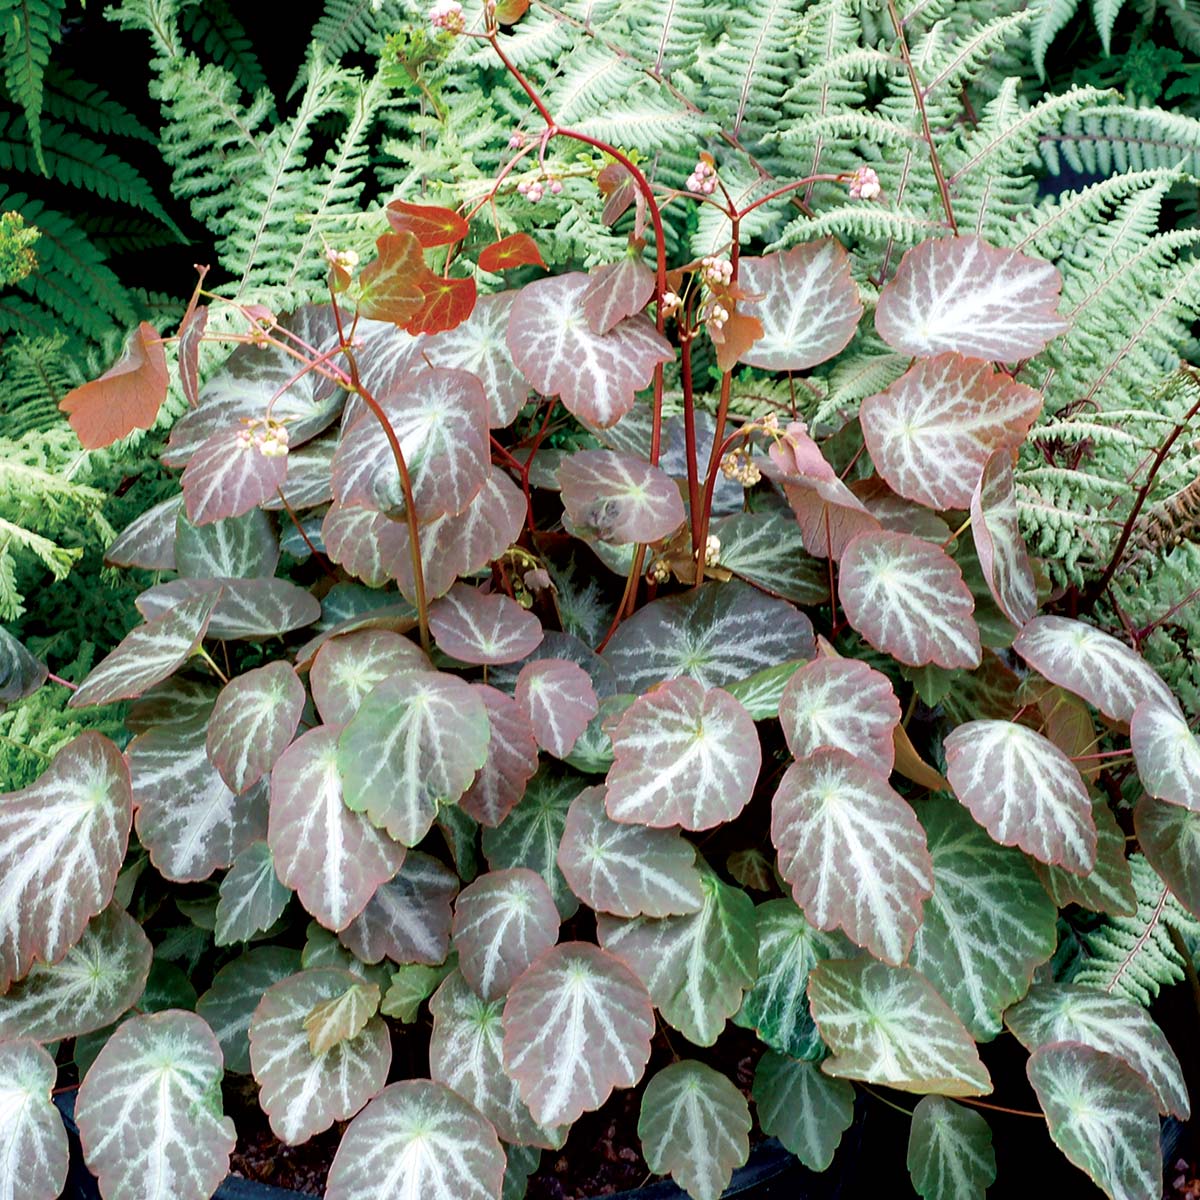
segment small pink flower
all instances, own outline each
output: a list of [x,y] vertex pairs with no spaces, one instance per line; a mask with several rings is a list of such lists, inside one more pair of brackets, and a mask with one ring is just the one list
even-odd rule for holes
[[429,11],[428,15],[431,25],[436,29],[451,33],[461,32],[465,27],[462,4],[455,0],[438,0]]
[[548,572],[542,568],[534,568],[525,573],[522,578],[523,582],[529,591],[540,591],[552,587],[552,581]]
[[525,140],[523,135],[519,132],[515,132],[509,137],[508,146],[512,150],[523,148]]
[[662,309],[664,316],[668,316],[677,311],[681,304],[681,297],[672,291],[668,291],[663,294],[661,302]]
[[849,195],[851,199],[873,200],[881,195],[882,191],[881,185],[877,174],[873,168],[864,166],[856,169],[851,178],[849,185]]
[[716,170],[711,162],[702,157],[698,161],[686,183],[687,189],[695,194],[706,195],[712,194],[716,188]]

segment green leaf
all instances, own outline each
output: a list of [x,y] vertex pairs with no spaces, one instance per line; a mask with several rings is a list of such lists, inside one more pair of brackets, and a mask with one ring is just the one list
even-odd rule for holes
[[851,1083],[825,1075],[814,1062],[795,1060],[769,1050],[760,1060],[754,1077],[753,1094],[763,1132],[776,1138],[811,1170],[821,1172],[829,1167],[844,1132],[852,1124],[855,1092]]
[[420,1005],[432,995],[443,980],[457,965],[456,956],[452,953],[445,963],[438,966],[427,966],[423,964],[404,964],[392,972],[390,984],[382,999],[380,1010],[384,1015],[392,1017],[408,1025],[415,1021]]
[[914,1188],[926,1200],[970,1200],[983,1197],[996,1176],[996,1165],[990,1129],[981,1114],[940,1096],[925,1096],[914,1109],[907,1151],[907,1165]]
[[312,1054],[318,1057],[339,1044],[352,1040],[362,1031],[379,1009],[381,994],[377,984],[358,981],[348,985],[343,992],[315,1004],[303,1022]]
[[216,913],[215,944],[221,946],[248,941],[258,933],[268,930],[281,916],[292,894],[278,879],[271,850],[265,841],[256,841],[240,852],[220,885]]

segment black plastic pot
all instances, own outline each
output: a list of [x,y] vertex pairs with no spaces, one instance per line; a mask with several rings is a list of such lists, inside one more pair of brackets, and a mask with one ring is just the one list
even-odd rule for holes
[[[828,1174],[819,1176],[808,1171],[773,1138],[755,1148],[745,1166],[736,1171],[722,1200],[826,1200],[842,1193]],[[62,1200],[101,1200],[95,1180],[84,1164],[77,1128],[73,1119],[75,1094],[73,1090],[55,1097],[55,1102],[62,1114],[70,1144],[70,1171]],[[229,1176],[217,1191],[213,1200],[314,1200],[309,1194],[236,1178]],[[602,1200],[686,1200],[686,1194],[668,1180],[607,1197]]]

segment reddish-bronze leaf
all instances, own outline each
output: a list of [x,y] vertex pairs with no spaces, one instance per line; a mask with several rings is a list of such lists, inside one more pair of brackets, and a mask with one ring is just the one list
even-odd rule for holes
[[403,328],[419,312],[426,302],[424,286],[432,277],[424,261],[421,244],[412,232],[383,234],[376,242],[377,258],[366,266],[360,274],[360,289],[359,312],[364,317],[393,323]]
[[179,328],[179,345],[178,366],[181,384],[190,407],[195,408],[199,405],[199,391],[200,387],[198,357],[200,344],[206,328],[209,310],[207,306],[198,306],[187,313]]
[[151,428],[167,393],[168,375],[165,355],[157,329],[143,321],[127,340],[122,358],[100,377],[69,392],[59,404],[84,448],[91,450],[105,448],[136,430]]
[[453,329],[469,318],[474,308],[477,296],[477,288],[474,278],[455,279],[432,276],[421,283],[425,298],[424,303],[404,327],[411,334],[427,333],[434,334]]
[[[478,262],[480,269],[490,272],[497,272],[525,265],[546,266],[539,249],[529,234],[517,233],[504,238],[490,245],[480,252]],[[528,0],[520,0],[526,4]]]
[[468,223],[462,216],[445,207],[407,203],[398,199],[387,204],[386,214],[391,227],[396,233],[413,235],[423,249],[456,243],[467,236],[469,229]]

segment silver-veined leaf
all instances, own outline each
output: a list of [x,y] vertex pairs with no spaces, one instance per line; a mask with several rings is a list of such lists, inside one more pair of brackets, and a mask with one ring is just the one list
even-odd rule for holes
[[793,469],[784,472],[781,479],[784,493],[794,515],[806,551],[813,557],[840,561],[851,541],[860,534],[879,531],[883,528],[879,520],[833,471],[822,458],[819,464],[808,464],[811,470],[798,472]]
[[738,283],[748,297],[739,304],[739,313],[759,320],[764,328],[760,337],[738,357],[745,364],[773,371],[805,370],[835,356],[849,344],[864,310],[851,272],[849,255],[839,243],[830,238],[797,245],[784,252],[740,259]]
[[132,818],[132,800],[129,771],[114,743],[96,732],[85,732],[60,750],[47,770],[30,787],[0,796],[0,994],[29,972],[35,962],[56,963],[82,936],[89,921],[109,905],[125,854]]
[[242,578],[269,578],[274,575],[280,556],[280,546],[270,518],[265,512],[254,510],[240,517],[221,520],[202,526],[193,525],[182,511],[177,515],[174,545],[177,571],[182,578],[197,579]]
[[399,634],[386,629],[368,629],[329,639],[318,651],[310,669],[310,686],[317,709],[326,725],[343,726],[352,719],[365,696],[386,677],[412,670],[430,670],[431,666],[427,656],[415,643]]
[[853,953],[853,947],[841,933],[824,933],[813,928],[793,901],[778,898],[758,905],[755,910],[758,944],[758,974],[734,1019],[736,1024],[756,1031],[766,1046],[794,1058],[817,1060],[824,1054],[824,1047],[810,1014],[806,991],[809,974],[818,961],[834,957],[844,957]]
[[1183,906],[1195,915],[1200,916],[1200,813],[1143,796],[1134,810],[1134,830],[1146,859]]
[[[1125,834],[1104,797],[1096,794],[1091,800],[1093,820],[1097,831],[1096,865],[1086,875],[1075,875],[1061,868],[1031,860],[1032,868],[1059,909],[1072,904],[1116,916],[1131,916],[1138,910],[1130,863],[1126,856]],[[1134,821],[1136,830],[1138,818],[1135,808]]]
[[1014,640],[1013,648],[1036,671],[1050,681],[1083,698],[1113,720],[1128,722],[1139,703],[1150,697],[1174,708],[1176,703],[1170,689],[1142,657],[1110,635],[1080,621],[1058,616],[1041,616],[1029,621]]
[[1191,1112],[1181,1064],[1165,1036],[1145,1008],[1131,1000],[1088,987],[1057,984],[1035,985],[1023,1001],[1005,1012],[1005,1023],[1020,1043],[1031,1051],[1050,1042],[1077,1042],[1122,1059],[1143,1077],[1154,1093],[1159,1111],[1185,1121]]
[[499,593],[486,594],[466,584],[458,584],[430,609],[430,628],[442,652],[462,662],[489,665],[513,662],[523,659],[536,649],[543,636],[540,620],[509,597]]
[[705,897],[694,849],[675,829],[652,829],[639,825],[621,824],[610,819],[605,809],[603,788],[598,786],[582,790],[570,805],[557,856],[558,866],[574,894],[594,911],[630,918],[639,916],[660,917],[696,912],[702,907]]
[[538,744],[554,757],[565,759],[598,711],[599,702],[589,675],[582,667],[565,659],[545,658],[528,661],[518,675],[515,698],[528,719]]
[[214,432],[197,447],[184,470],[180,483],[188,519],[197,525],[240,516],[256,508],[282,488],[288,476],[288,447],[285,428],[264,423],[232,425]]
[[799,526],[792,512],[779,508],[771,508],[762,511],[733,513],[712,524],[711,533],[719,542],[719,565],[745,581],[772,594],[801,605],[817,605],[827,601],[829,594],[828,573],[824,566],[805,551]]
[[643,1094],[637,1131],[648,1168],[656,1174],[669,1174],[694,1200],[719,1200],[732,1178],[734,1170],[745,1163],[749,1154],[750,1111],[743,1095],[723,1074],[695,1060],[684,1060],[665,1067],[651,1079]]
[[123,530],[105,552],[105,562],[111,565],[140,568],[150,570],[172,571],[176,569],[175,545],[177,517],[183,502],[182,495],[176,494],[143,512]]
[[825,1075],[814,1062],[793,1059],[769,1050],[759,1061],[754,1077],[752,1093],[763,1132],[776,1138],[810,1170],[821,1172],[829,1167],[843,1134],[853,1121],[854,1089],[848,1082]]
[[907,1167],[914,1188],[924,1200],[980,1200],[996,1178],[996,1165],[990,1130],[982,1114],[943,1097],[924,1096],[914,1108],[907,1150]]
[[261,998],[249,1025],[250,1058],[254,1076],[260,1086],[260,1102],[277,1137],[287,1145],[300,1144],[339,1120],[349,1119],[384,1088],[391,1059],[391,1044],[387,1028],[381,1018],[373,1017],[356,1037],[340,1042],[321,1055],[312,1054],[305,1022],[315,1005],[340,995],[361,982],[359,975],[334,967],[320,967],[301,971],[271,986]]
[[842,750],[823,748],[787,768],[772,801],[771,835],[779,856],[779,869],[811,924],[825,932],[840,927],[852,941],[888,962],[901,963],[906,959],[922,915],[922,906],[933,890],[932,866],[924,832],[911,807],[877,773]]
[[957,797],[996,841],[1003,845],[1015,845],[1039,860],[1083,875],[1095,866],[1097,839],[1090,798],[1077,769],[1065,753],[1044,736],[1018,723],[1005,720],[974,720],[959,726],[945,739],[946,773]]
[[695,913],[656,919],[642,917],[626,920],[601,914],[596,921],[601,945],[626,963],[644,983],[663,1019],[697,1045],[713,1045],[729,1018],[741,1008],[744,991],[753,985],[758,971],[758,942],[753,902],[743,891],[725,884],[707,869],[701,877],[704,894],[704,905]]
[[1038,608],[1037,588],[1027,550],[1021,535],[1018,520],[1018,507],[1011,452],[1001,448],[988,457],[970,502],[971,529],[975,547],[984,577],[993,598],[1003,614],[1019,628],[1034,617]]
[[516,700],[494,687],[478,684],[475,689],[486,709],[490,730],[486,759],[471,785],[459,800],[459,807],[483,826],[493,827],[499,826],[521,799],[530,780],[538,769],[538,746],[530,721]]
[[504,1145],[507,1160],[502,1191],[502,1200],[526,1200],[530,1179],[539,1167],[543,1151],[540,1148]]
[[337,744],[345,801],[353,811],[365,813],[371,821],[407,847],[417,845],[432,826],[439,803],[454,803],[467,789],[486,760],[489,726],[486,708],[470,684],[448,674],[420,671],[386,678],[363,700],[357,713],[341,733]]
[[958,804],[946,797],[932,797],[922,801],[918,814],[926,831],[933,868],[934,887],[907,961],[932,983],[978,1041],[990,1040],[1000,1031],[1002,1011],[1027,992],[1035,969],[1051,957],[1057,945],[1057,911],[1023,855],[995,844]]
[[779,718],[789,749],[798,760],[823,747],[841,748],[885,776],[890,774],[895,758],[893,732],[900,720],[900,707],[887,676],[854,659],[820,658],[799,668],[790,678],[779,701]]
[[616,262],[602,264],[589,271],[589,283],[580,299],[580,306],[587,319],[590,329],[599,336],[608,333],[622,320],[641,312],[651,300],[655,290],[656,276],[654,271],[639,254],[626,254]]
[[530,964],[557,941],[560,919],[549,888],[540,875],[527,868],[515,868],[485,873],[463,890],[456,902],[451,934],[463,977],[485,1001],[502,997]]
[[531,779],[521,800],[497,828],[484,828],[482,835],[482,848],[492,870],[525,866],[539,873],[549,886],[561,916],[567,920],[578,908],[578,903],[557,865],[557,857],[571,803],[584,788],[586,780],[581,776],[546,765]]
[[[287,507],[298,512],[328,503],[332,498],[332,460],[338,444],[338,437],[332,434],[290,450],[287,457],[287,477],[277,491],[263,501],[261,507],[268,511],[285,511]],[[282,531],[281,541],[289,536],[286,525]]]
[[360,980],[346,987],[344,991],[314,1005],[303,1022],[312,1055],[319,1057],[339,1044],[357,1037],[379,1010],[381,995],[380,985]]
[[236,1136],[232,1120],[222,1114],[219,1094],[224,1062],[218,1041],[201,1017],[183,1011],[169,1010],[128,1019],[102,1048],[79,1088],[75,1111],[87,1167],[98,1177],[101,1194],[109,1200],[209,1200],[226,1175]]
[[811,621],[786,601],[771,598],[747,584],[735,581],[727,583],[710,582],[680,595],[651,602],[619,626],[603,655],[617,673],[618,691],[639,695],[656,683],[687,675],[707,687],[723,687],[785,660],[813,658],[816,646]]
[[514,364],[506,343],[506,335],[511,307],[517,292],[510,291],[478,297],[469,318],[452,329],[424,338],[420,344],[421,351],[434,366],[468,371],[477,376],[482,383],[488,406],[488,423],[493,428],[507,427],[512,422],[528,397],[529,385]]
[[572,941],[550,949],[525,972],[511,990],[503,1012],[503,1063],[536,1121],[547,1127],[572,1124],[583,1112],[600,1108],[615,1087],[632,1087],[640,1080],[649,1059],[654,1020],[650,998],[638,977],[616,957],[590,944]]
[[196,679],[174,676],[155,687],[129,705],[125,721],[126,727],[132,734],[144,733],[155,727],[205,725],[218,694],[218,687],[213,683]]
[[135,600],[139,610],[151,623],[171,610],[207,597],[215,602],[205,636],[228,640],[259,640],[275,637],[313,623],[320,618],[320,602],[303,588],[286,580],[261,578],[249,579],[228,578],[199,580],[182,578],[156,585],[146,590]]
[[678,486],[664,471],[633,455],[607,450],[582,450],[571,454],[558,469],[557,475],[565,511],[572,524],[582,533],[613,544],[650,543],[667,537],[684,523],[685,513]]
[[480,997],[457,970],[449,973],[429,1002],[434,1023],[429,1046],[430,1074],[435,1081],[447,1085],[472,1103],[506,1142],[554,1149],[562,1144],[566,1130],[544,1128],[534,1120],[503,1064],[503,996],[488,1000]]
[[719,688],[708,688],[693,679],[679,678],[662,683],[637,700],[624,712],[612,733],[614,761],[607,777],[606,804],[608,815],[618,822],[645,824],[655,829],[677,825],[690,830],[707,829],[735,818],[750,799],[761,765],[761,751],[753,719],[729,693]]
[[228,787],[235,792],[244,792],[267,773],[294,736],[306,701],[305,689],[289,663],[277,660],[233,678],[221,691],[209,719],[206,737],[206,753]]
[[505,1155],[493,1127],[466,1100],[438,1082],[412,1080],[387,1086],[354,1120],[344,1135],[330,1170],[324,1200],[385,1200],[402,1195],[431,1200],[500,1200],[505,1169]]
[[136,805],[137,834],[159,872],[170,881],[187,882],[207,879],[215,870],[230,866],[240,852],[267,835],[267,789],[261,782],[240,795],[230,791],[207,756],[203,724],[156,727],[134,739],[126,751]]
[[786,662],[758,672],[746,680],[730,684],[727,690],[746,710],[756,722],[777,716],[785,687],[790,679],[803,664],[798,662]]
[[999,449],[1010,453],[1021,445],[1043,406],[1042,394],[996,370],[992,363],[949,353],[918,360],[883,392],[863,399],[859,414],[864,440],[877,471],[897,494],[938,511],[968,508],[990,454]]
[[1121,1059],[1077,1042],[1058,1042],[1041,1046],[1029,1058],[1026,1071],[1045,1115],[1051,1138],[1073,1164],[1088,1175],[1112,1200],[1145,1200],[1162,1196],[1162,1159],[1159,1141],[1159,1124],[1154,1095],[1147,1082]]
[[850,624],[875,648],[912,667],[932,663],[945,668],[977,667],[982,659],[979,632],[972,614],[976,605],[959,567],[941,548],[913,535],[893,532],[864,532],[851,541],[842,555],[837,594]]
[[267,988],[301,970],[301,956],[297,950],[278,946],[264,946],[249,950],[219,969],[214,976],[210,987],[196,1001],[196,1012],[209,1024],[220,1044],[228,1071],[247,1075],[251,1072],[248,1031],[252,1016]]
[[380,886],[359,915],[337,935],[343,944],[363,963],[374,964],[385,958],[399,964],[415,962],[434,966],[444,961],[449,949],[452,915],[451,904],[459,888],[458,877],[434,858],[421,852],[410,852],[395,877]]
[[66,1182],[69,1163],[69,1147],[62,1119],[50,1097],[58,1074],[55,1062],[45,1049],[28,1038],[0,1041],[0,1200],[54,1200],[61,1195]]
[[369,822],[366,817],[347,808],[343,800],[337,748],[338,729],[322,725],[303,734],[280,758],[272,771],[268,839],[282,883],[296,890],[303,907],[329,930],[341,931],[359,914],[380,886],[395,875],[404,861],[405,849]]
[[137,697],[175,672],[200,646],[219,598],[219,592],[184,600],[130,632],[90,673],[68,702],[71,707],[82,707]]
[[47,667],[33,656],[18,639],[0,626],[0,712],[7,705],[31,695],[40,688],[47,678]]
[[1159,800],[1200,812],[1200,743],[1176,704],[1168,705],[1155,696],[1138,703],[1131,720],[1131,743],[1140,779],[1147,793]]
[[894,277],[881,291],[875,315],[875,327],[885,342],[897,351],[918,356],[954,351],[971,357],[1013,363],[1040,353],[1052,338],[1067,327],[1056,313],[1062,282],[1058,271],[1048,263],[1011,249],[993,247],[977,235],[927,240],[906,252]]
[[506,339],[514,363],[532,386],[545,396],[559,396],[572,415],[601,428],[611,426],[632,408],[636,391],[650,385],[656,366],[672,360],[675,352],[644,314],[625,319],[603,336],[593,333],[581,306],[590,278],[579,271],[541,278],[519,290],[510,312]]
[[278,879],[272,852],[266,841],[256,841],[238,854],[220,885],[214,939],[218,947],[251,940],[258,933],[270,929],[283,913],[293,892]]
[[[481,382],[469,372],[425,367],[403,376],[394,390],[376,396],[399,441],[410,478],[415,507],[422,521],[462,513],[481,490],[491,470],[487,430],[487,402]],[[354,419],[343,435],[333,461],[333,491],[338,503],[365,506],[396,516],[404,511],[404,497],[391,445],[377,416],[366,410]]]
[[861,1080],[919,1093],[972,1096],[990,1093],[993,1087],[969,1033],[931,984],[917,971],[860,958],[853,960],[829,960],[816,965],[809,978],[809,1000],[820,1034],[833,1053],[821,1066],[826,1073],[837,1077]]
[[139,1000],[145,987],[152,957],[151,944],[135,920],[114,903],[89,923],[78,942],[55,964],[35,963],[27,975],[0,997],[0,1038],[31,1038],[39,1042],[52,1042],[85,1034],[110,1025]]

